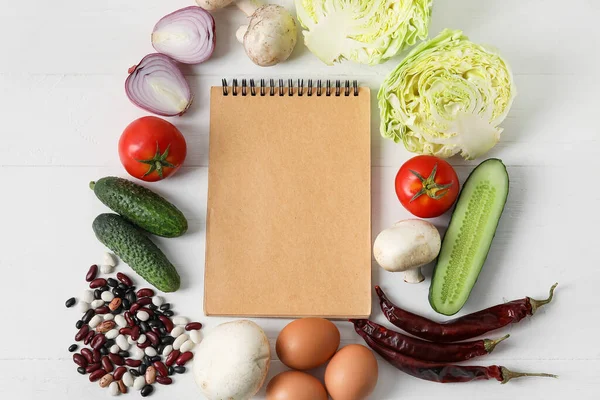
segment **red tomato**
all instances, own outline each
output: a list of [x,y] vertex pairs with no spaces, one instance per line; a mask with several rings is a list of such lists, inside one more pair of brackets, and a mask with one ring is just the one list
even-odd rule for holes
[[457,174],[449,163],[436,157],[425,155],[421,155],[408,160],[400,169],[396,177],[395,184],[396,193],[403,206],[414,215],[421,218],[433,218],[441,215],[450,209],[457,199],[460,187]]
[[124,131],[119,141],[119,154],[121,162],[130,175],[144,181],[153,182],[167,178],[178,170],[186,158],[187,150],[185,138],[175,126],[163,119],[152,116],[146,116],[133,121]]

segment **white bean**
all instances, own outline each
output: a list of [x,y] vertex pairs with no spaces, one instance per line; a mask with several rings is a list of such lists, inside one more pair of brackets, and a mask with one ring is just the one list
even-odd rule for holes
[[90,305],[89,303],[84,301],[80,301],[78,305],[79,311],[83,313],[84,313],[89,310],[91,306]]
[[116,344],[122,350],[126,351],[129,349],[130,345],[124,335],[118,335],[115,340]]
[[166,357],[173,351],[173,347],[172,345],[168,345],[163,349],[162,356]]
[[127,338],[127,342],[131,345],[135,345],[136,344],[136,340],[135,342],[131,337],[132,336],[128,336]]
[[145,377],[143,376],[138,376],[140,377],[136,377],[133,384],[133,389],[136,390],[141,390],[146,384]]
[[117,261],[114,255],[110,253],[106,252],[105,254],[104,252],[103,263],[104,265],[108,265],[109,266],[114,267],[117,265]]
[[141,321],[148,321],[148,320],[150,317],[150,315],[145,311],[138,311],[137,314],[138,319]]
[[98,315],[95,315],[90,321],[88,325],[92,328],[96,328],[103,320],[102,316]]
[[150,346],[144,349],[145,354],[150,357],[153,357],[157,355],[157,353],[156,349]]
[[115,344],[116,345],[111,346],[109,350],[111,354],[117,354],[120,350],[119,346]]
[[99,299],[95,300],[91,303],[91,308],[95,309],[103,306],[105,302],[103,300]]
[[179,337],[181,335],[185,332],[185,328],[181,326],[178,326],[174,328],[173,329],[171,332],[171,336],[175,338]]
[[194,348],[195,344],[192,340],[188,340],[182,344],[179,350],[180,350],[181,353],[184,353],[190,351]]
[[[120,327],[127,327],[127,322],[123,316],[121,315],[116,315],[114,319],[115,323]],[[107,315],[109,315],[108,313]]]
[[122,377],[122,380],[126,387],[132,387],[134,382],[133,377],[130,372],[125,372]]
[[111,382],[108,388],[109,390],[110,395],[115,396],[116,396],[121,393],[120,392],[117,382],[113,382],[115,381]]
[[81,300],[84,302],[89,303],[91,303],[94,299],[94,295],[92,290],[85,290],[82,294]]
[[189,332],[190,339],[196,344],[199,344],[201,341],[201,334],[199,330],[194,330]]
[[105,314],[103,319],[105,320],[103,321],[110,321],[114,319],[115,317],[114,315],[109,313],[110,314]]
[[141,334],[138,339],[137,342],[139,344],[144,344],[142,343],[146,342],[147,338],[145,334]]
[[160,307],[163,303],[164,305],[164,298],[160,296],[155,296],[152,298],[152,302],[155,306]]
[[176,316],[172,318],[172,322],[176,325],[186,325],[189,323],[189,319],[185,317],[181,316]]
[[145,354],[143,350],[136,346],[134,346],[129,349],[130,356],[129,358],[136,360],[141,360],[144,356]]
[[107,265],[101,265],[100,269],[103,274],[111,274],[113,272],[114,268],[113,266]]
[[105,334],[105,337],[108,339],[115,339],[119,334],[119,330],[115,329],[113,329],[109,331]]
[[173,344],[173,349],[175,350],[179,350],[184,343],[189,340],[189,336],[186,334],[182,334],[176,338]]
[[108,291],[104,291],[101,295],[101,299],[105,302],[110,302],[114,299],[114,295],[112,292]]

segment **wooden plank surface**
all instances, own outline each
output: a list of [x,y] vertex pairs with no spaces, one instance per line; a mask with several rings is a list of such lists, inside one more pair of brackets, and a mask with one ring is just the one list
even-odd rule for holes
[[[89,181],[108,175],[126,176],[118,160],[117,143],[121,130],[134,119],[147,114],[128,103],[122,88],[127,68],[152,50],[148,37],[154,23],[167,12],[194,3],[190,0],[128,0],[31,2],[0,0],[0,33],[5,40],[0,65],[0,107],[4,120],[0,150],[1,198],[0,269],[3,273],[4,316],[0,333],[0,398],[5,399],[101,399],[108,395],[76,373],[66,349],[71,343],[78,311],[64,309],[65,299],[84,290],[83,274],[91,263],[99,262],[104,250],[92,233],[91,222],[98,213],[107,211],[87,187]],[[504,386],[492,382],[445,386],[420,381],[398,372],[380,360],[380,382],[372,400],[445,398],[449,400],[477,397],[488,399],[597,399],[600,394],[600,346],[595,339],[600,301],[596,292],[600,277],[594,242],[600,222],[597,154],[600,150],[598,61],[600,1],[573,0],[567,4],[557,0],[436,0],[431,33],[446,28],[462,28],[473,40],[497,46],[513,66],[519,95],[506,122],[502,142],[489,154],[506,161],[511,179],[510,196],[488,260],[464,313],[525,296],[543,298],[552,282],[560,282],[555,303],[542,310],[534,317],[496,334],[511,333],[511,338],[483,363],[499,363],[515,370],[554,372],[560,375],[560,380],[521,380]],[[184,69],[197,99],[187,115],[171,119],[185,134],[190,149],[186,165],[174,178],[151,186],[177,203],[190,220],[190,233],[182,238],[158,241],[182,273],[182,291],[167,296],[180,313],[202,321],[208,330],[227,319],[202,316],[202,299],[208,154],[208,87],[219,83],[221,77],[353,78],[375,90],[397,60],[371,68],[347,63],[333,67],[324,66],[300,43],[290,62],[264,70],[251,64],[234,38],[235,27],[244,20],[234,9],[216,14],[218,46],[215,57],[203,65]],[[372,100],[373,194],[373,235],[397,220],[410,217],[395,198],[392,181],[398,168],[410,155],[400,146],[379,137],[376,100]],[[427,303],[428,284],[405,285],[400,276],[385,272],[373,262],[373,281],[385,287],[392,297],[408,309],[439,319]],[[189,373],[168,388],[160,388],[153,398],[159,399],[200,397]],[[273,341],[288,320],[257,319]],[[475,163],[453,158],[462,181]],[[359,342],[348,324],[339,323],[344,343]],[[374,303],[373,318],[381,323],[384,319]],[[284,368],[276,359],[270,376]],[[449,216],[434,221],[443,230]],[[290,7],[292,0],[275,1]],[[429,280],[431,266],[424,271]]]

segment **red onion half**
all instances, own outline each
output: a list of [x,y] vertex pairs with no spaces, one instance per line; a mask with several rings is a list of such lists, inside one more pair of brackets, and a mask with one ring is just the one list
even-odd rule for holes
[[163,116],[174,116],[184,114],[191,104],[193,97],[188,83],[175,62],[163,54],[154,53],[148,55],[141,60],[139,64],[130,68],[128,77],[125,83],[126,94],[135,105],[150,112]]
[[165,54],[177,61],[187,64],[196,64],[201,63],[210,58],[214,50],[216,38],[215,33],[215,23],[211,14],[207,11],[200,7],[195,6],[191,6],[176,11],[162,18],[155,26],[152,35],[152,46],[160,53]]

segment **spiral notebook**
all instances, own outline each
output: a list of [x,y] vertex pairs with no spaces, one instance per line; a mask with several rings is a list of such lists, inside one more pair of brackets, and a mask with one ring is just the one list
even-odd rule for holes
[[224,79],[223,85],[211,89],[210,134],[204,308],[206,315],[265,317],[294,317],[317,316],[334,318],[367,317],[371,310],[370,101],[370,90],[354,82],[330,81],[232,81],[230,86]]

